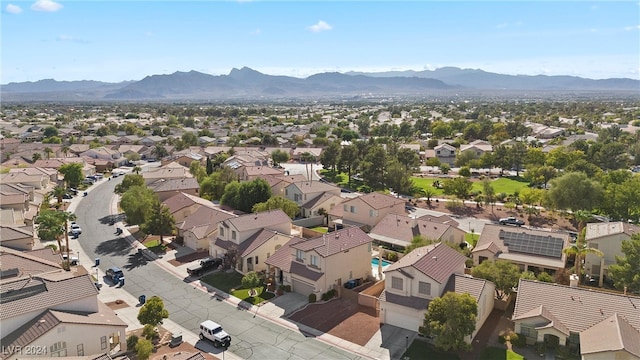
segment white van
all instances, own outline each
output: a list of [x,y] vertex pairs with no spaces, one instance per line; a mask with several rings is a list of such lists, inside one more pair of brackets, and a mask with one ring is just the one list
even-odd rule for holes
[[223,330],[222,326],[210,320],[206,320],[200,324],[200,332],[199,336],[201,340],[207,339],[213,342],[214,346],[216,348],[221,346],[227,348],[230,346],[231,339],[230,335]]

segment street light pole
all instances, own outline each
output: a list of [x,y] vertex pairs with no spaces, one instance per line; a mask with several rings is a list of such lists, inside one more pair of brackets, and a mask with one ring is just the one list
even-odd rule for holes
[[77,251],[77,262],[78,266],[80,262],[79,259],[79,251]]
[[408,350],[409,336],[407,335],[405,337],[406,341],[405,354]]

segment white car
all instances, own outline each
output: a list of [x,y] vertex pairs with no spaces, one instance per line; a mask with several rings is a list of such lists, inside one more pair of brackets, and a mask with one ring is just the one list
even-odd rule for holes
[[200,332],[199,336],[201,340],[207,339],[213,342],[215,348],[222,347],[228,348],[230,345],[231,339],[230,335],[223,330],[222,326],[210,320],[206,320],[200,324]]
[[79,235],[82,233],[82,229],[81,228],[76,222],[72,222],[71,225],[71,233],[74,235]]

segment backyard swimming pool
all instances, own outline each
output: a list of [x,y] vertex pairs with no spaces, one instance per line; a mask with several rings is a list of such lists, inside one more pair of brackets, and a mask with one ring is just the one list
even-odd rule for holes
[[[371,261],[372,266],[376,266],[377,267],[379,263],[378,260],[379,262],[378,258],[372,258]],[[385,261],[387,260],[382,260],[382,267],[390,265],[392,263]]]

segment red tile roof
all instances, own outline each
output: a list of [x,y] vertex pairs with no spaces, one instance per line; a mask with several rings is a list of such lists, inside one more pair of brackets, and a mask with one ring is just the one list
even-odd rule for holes
[[372,238],[359,228],[357,227],[349,227],[340,230],[297,243],[292,245],[293,248],[305,251],[314,250],[318,252],[320,256],[327,257],[358,246],[372,242]]
[[408,254],[404,256],[398,261],[387,268],[384,272],[398,270],[402,271],[407,268],[412,267],[442,284],[446,282],[453,273],[465,263],[466,257],[445,244],[441,243],[437,243],[431,245],[418,248],[412,251]]

